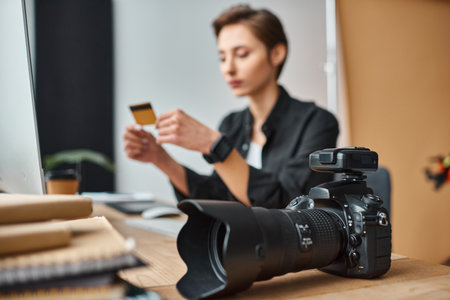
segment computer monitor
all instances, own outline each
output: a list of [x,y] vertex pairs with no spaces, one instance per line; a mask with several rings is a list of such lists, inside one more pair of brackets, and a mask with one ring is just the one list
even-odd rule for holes
[[9,193],[44,194],[45,190],[43,172],[41,164],[34,101],[34,92],[29,41],[27,28],[25,4],[24,0],[0,0],[0,190]]

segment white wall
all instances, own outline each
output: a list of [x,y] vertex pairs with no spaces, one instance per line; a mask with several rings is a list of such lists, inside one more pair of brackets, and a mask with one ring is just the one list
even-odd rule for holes
[[[151,192],[168,201],[174,201],[172,190],[166,177],[151,165],[132,161],[124,154],[122,137],[124,125],[134,121],[127,105],[150,100],[157,114],[176,108],[182,109],[210,127],[216,128],[223,116],[228,112],[246,106],[246,99],[235,99],[220,75],[215,39],[211,25],[213,19],[236,1],[186,0],[113,0],[114,17],[115,69],[115,158],[118,169],[116,180],[117,192]],[[299,0],[265,1],[249,1],[254,8],[266,7],[279,16],[286,30],[290,44],[288,60],[279,82],[294,96],[306,100],[315,100],[321,107],[327,107],[326,75],[322,68],[326,58],[326,45],[325,0]],[[200,154],[185,150],[171,145],[164,146],[178,161],[202,173],[208,173],[212,170],[203,160]]]

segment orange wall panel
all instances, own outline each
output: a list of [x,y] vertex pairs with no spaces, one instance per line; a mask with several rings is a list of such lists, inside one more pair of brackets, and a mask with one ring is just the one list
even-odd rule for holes
[[445,155],[450,153],[450,1],[400,0],[337,0],[338,18],[346,76],[351,144],[368,147],[378,152],[381,165],[386,165],[391,172],[393,183],[393,191],[391,205],[391,215],[393,227],[393,251],[413,257],[439,263],[450,257],[450,183],[435,192],[432,182],[426,180],[423,169],[430,165],[429,158],[437,154]]

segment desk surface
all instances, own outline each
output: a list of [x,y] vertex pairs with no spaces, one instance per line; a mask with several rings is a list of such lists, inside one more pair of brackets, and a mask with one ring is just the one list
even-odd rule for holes
[[[345,278],[328,274],[317,270],[306,270],[277,277],[270,280],[254,283],[250,288],[231,297],[233,299],[297,299],[305,297],[309,299],[348,299],[355,298],[370,299],[374,298],[395,299],[450,299],[450,267],[425,262],[394,254],[391,267],[388,273],[377,279],[367,280]],[[179,256],[176,247],[176,240],[168,237],[129,226],[124,223],[126,215],[104,205],[94,205],[94,215],[105,216],[124,237],[133,237],[136,242],[136,254],[149,266],[122,271],[120,275],[126,280],[136,285],[159,293],[163,299],[184,299],[176,289],[175,284],[186,273],[186,266]]]

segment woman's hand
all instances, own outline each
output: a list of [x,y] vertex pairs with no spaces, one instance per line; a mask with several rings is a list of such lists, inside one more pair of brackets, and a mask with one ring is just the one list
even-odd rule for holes
[[130,124],[126,126],[126,130],[123,136],[124,141],[125,145],[125,151],[128,157],[139,161],[146,162],[157,163],[160,159],[164,150],[156,141],[154,137],[151,133],[141,129],[136,128],[134,124]]
[[156,140],[158,144],[168,143],[177,145],[190,150],[198,151],[204,154],[209,154],[211,146],[221,135],[219,131],[211,129],[206,126],[185,113],[181,109],[177,109],[161,114],[156,123],[156,127],[159,131],[159,138]]
[[170,180],[177,189],[186,196],[189,195],[189,191],[187,183],[186,172],[183,166],[176,162],[156,141],[156,140],[152,134],[142,129],[136,129],[134,124],[126,125],[126,130],[123,136],[125,144],[125,151],[128,157],[139,161],[152,163],[169,177]]

